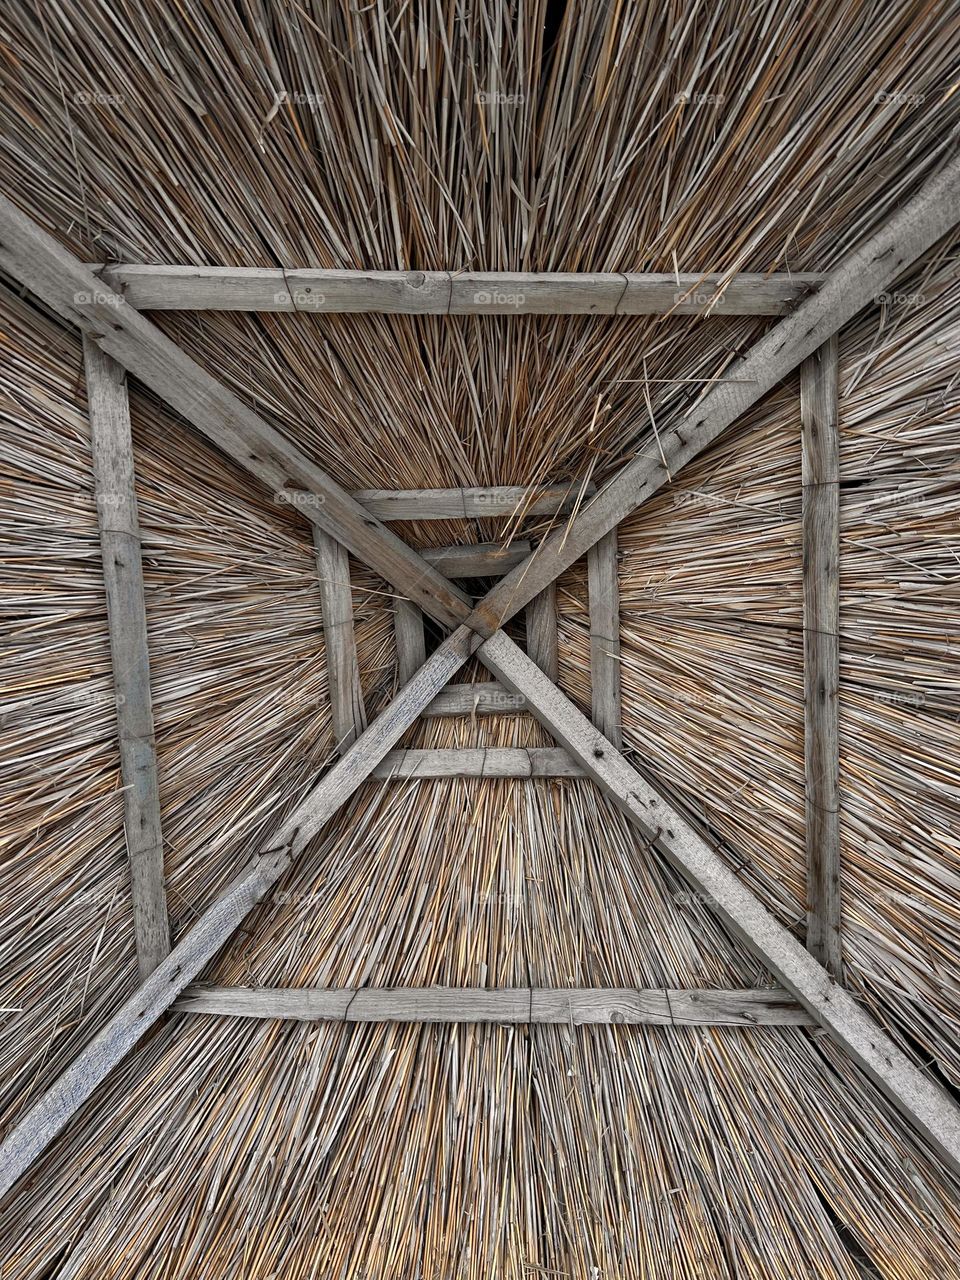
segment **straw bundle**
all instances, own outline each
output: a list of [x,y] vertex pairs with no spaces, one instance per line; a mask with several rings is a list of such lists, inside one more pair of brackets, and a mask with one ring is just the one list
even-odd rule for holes
[[[52,10],[14,4],[7,12],[0,181],[85,259],[250,265],[708,271],[828,269],[936,167],[960,114],[949,80],[960,32],[948,4],[584,6],[346,6],[112,4],[107,12],[70,0]],[[956,1184],[862,1077],[823,1040],[801,1030],[298,1026],[176,1015],[123,1064],[0,1211],[4,1277],[368,1277],[828,1277],[912,1280],[960,1272]],[[903,288],[924,302],[878,306],[843,336],[843,858],[848,979],[903,1043],[958,1076],[956,679],[957,481],[949,444],[957,410],[955,245]],[[757,985],[766,977],[587,783],[463,782],[365,785],[223,954],[210,981],[259,985]],[[12,702],[3,730],[3,997],[0,1114],[8,1122],[61,1070],[136,981],[79,342],[24,301],[3,295],[0,501],[13,536],[0,564],[9,637],[0,656]],[[654,437],[767,323],[721,314],[707,320],[163,315],[162,327],[351,488],[598,480]],[[748,882],[786,922],[799,921],[803,888],[799,427],[796,386],[787,384],[620,533],[625,737],[644,768],[711,825]],[[323,769],[332,749],[318,593],[308,530],[144,394],[132,396],[171,911],[181,934]],[[353,565],[363,690],[374,713],[396,686],[390,600],[382,581]],[[587,703],[584,573],[575,567],[560,582],[562,685]],[[545,742],[527,718],[418,724],[410,746]],[[482,521],[401,526],[417,546],[539,532],[542,524]]]

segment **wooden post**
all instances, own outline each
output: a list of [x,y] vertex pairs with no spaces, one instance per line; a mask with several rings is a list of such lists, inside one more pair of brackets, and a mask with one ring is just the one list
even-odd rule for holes
[[97,513],[105,583],[124,801],[124,823],[130,870],[135,939],[141,977],[145,979],[170,952],[170,937],[163,868],[163,852],[140,544],[126,375],[124,369],[85,337],[83,343]]
[[622,744],[622,716],[620,666],[619,600],[618,564],[617,559],[618,537],[614,527],[588,550],[588,599],[589,603],[592,704],[592,719],[597,728],[619,749]]
[[406,598],[396,597],[394,607],[394,624],[398,669],[398,684],[403,687],[422,666],[426,659],[424,624],[423,614],[419,607]]
[[807,870],[807,947],[835,977],[842,977],[839,809],[838,685],[839,677],[839,446],[838,415],[838,343],[835,335],[801,364],[800,379],[802,437],[804,636],[806,866]]
[[353,743],[367,725],[360,682],[354,624],[348,552],[340,543],[317,527],[313,526],[314,544],[320,592],[326,655],[327,677],[332,713],[333,729],[341,754]]
[[552,681],[557,681],[559,673],[559,647],[556,584],[552,584],[531,601],[526,607],[527,653]]

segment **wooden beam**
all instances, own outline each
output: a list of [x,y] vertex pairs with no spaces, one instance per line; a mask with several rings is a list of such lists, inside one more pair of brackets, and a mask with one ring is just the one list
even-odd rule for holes
[[589,485],[584,488],[573,483],[542,487],[506,486],[444,489],[390,490],[371,489],[355,492],[352,497],[371,514],[383,521],[419,521],[445,519],[511,517],[520,509],[526,517],[566,513],[574,509],[577,502],[595,493],[595,486]]
[[278,503],[292,505],[403,593],[449,628],[461,622],[467,597],[344,491],[325,472],[190,357],[149,321],[4,197],[0,196],[0,267],[81,331],[207,436],[220,449],[266,484]]
[[314,525],[313,536],[320,591],[326,658],[326,666],[334,735],[341,753],[353,743],[366,726],[366,714],[361,689],[354,623],[349,557],[346,549],[328,534]]
[[527,641],[526,648],[530,657],[551,680],[556,681],[559,675],[559,644],[556,583],[551,583],[547,588],[527,604],[525,615]]
[[618,532],[614,527],[588,550],[588,598],[590,625],[590,659],[593,723],[619,750],[622,745],[622,713],[620,667],[620,637],[618,557]]
[[516,540],[506,546],[496,542],[450,546],[437,549],[427,549],[420,552],[424,560],[446,576],[454,579],[501,576],[512,568],[526,560],[531,551],[530,541]]
[[861,246],[849,252],[812,295],[765,333],[738,362],[675,423],[662,426],[654,440],[589,501],[569,525],[548,535],[525,563],[508,573],[476,608],[468,623],[481,636],[489,636],[642,503],[668,483],[738,418],[890,285],[922,254],[948,233],[960,218],[960,158],[953,158]]
[[842,977],[840,869],[838,689],[839,677],[839,487],[838,345],[835,335],[802,363],[800,377],[803,504],[802,526],[804,601],[805,793],[807,889],[807,947],[837,979]]
[[644,838],[653,842],[713,908],[730,932],[743,941],[774,976],[851,1056],[956,1173],[960,1173],[960,1111],[945,1092],[907,1058],[875,1020],[773,916],[686,819],[638,772],[502,631],[483,645],[484,661],[506,686],[524,694],[531,712],[640,831]]
[[426,660],[425,635],[423,613],[418,607],[402,597],[397,597],[394,601],[394,630],[398,669],[398,683],[401,687],[410,681]]
[[590,989],[545,988],[483,989],[436,988],[340,989],[209,987],[189,987],[175,1005],[175,1011],[257,1018],[348,1022],[552,1024],[579,1026],[601,1024],[756,1027],[774,1025],[810,1026],[814,1020],[785,992],[776,990]]
[[205,909],[191,929],[29,1110],[0,1144],[0,1198],[56,1136],[96,1088],[216,954],[254,906],[260,902],[326,821],[345,803],[423,709],[470,655],[471,633],[461,626],[436,649],[429,671],[425,666],[306,796],[249,866]]
[[449,684],[425,709],[422,715],[435,718],[462,715],[487,714],[510,714],[524,711],[526,707],[525,698],[506,689],[497,682]]
[[460,748],[450,749],[397,750],[389,753],[373,770],[372,777],[396,782],[411,779],[464,778],[516,778],[523,779],[553,777],[575,778],[583,776],[583,771],[564,750],[556,748]]
[[391,271],[118,265],[94,265],[92,269],[134,306],[143,310],[214,310],[287,312],[511,315],[526,314],[646,315],[650,314],[781,315],[818,286],[824,276],[812,273],[737,274],[611,273],[506,273]]
[[89,341],[83,343],[97,515],[104,575],[124,804],[124,825],[129,863],[135,940],[141,979],[147,977],[170,951],[170,931],[164,879],[164,861],[141,554],[128,397],[125,371]]

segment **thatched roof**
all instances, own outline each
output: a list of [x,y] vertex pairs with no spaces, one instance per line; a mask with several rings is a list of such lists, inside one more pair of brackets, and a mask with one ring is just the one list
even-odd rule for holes
[[[200,4],[173,9],[149,0],[15,4],[7,8],[0,184],[11,200],[82,262],[422,271],[830,273],[955,157],[960,98],[953,90],[960,29],[951,3],[462,5]],[[222,1278],[637,1279],[960,1276],[960,1178],[866,1074],[818,1027],[333,1023],[173,1013],[142,1038],[0,1203],[3,1279]],[[956,234],[936,244],[840,331],[840,848],[844,985],[945,1095],[960,1088],[960,718],[956,661],[960,622],[960,309]],[[769,970],[590,779],[367,780],[315,836],[200,977],[209,985],[298,988],[772,988]],[[114,691],[80,332],[12,278],[0,294],[3,681],[0,1118],[9,1134],[139,984]],[[648,452],[774,320],[724,314],[722,302],[703,316],[424,315],[155,312],[159,328],[347,490],[603,484],[629,459]],[[801,429],[798,375],[791,373],[618,528],[623,749],[787,929],[802,939],[806,900]],[[130,394],[168,906],[178,943],[338,756],[311,525],[134,378]],[[394,621],[395,587],[351,556],[353,619],[367,720],[392,705],[399,683]],[[554,745],[530,714],[418,719],[401,740],[410,749]],[[582,709],[591,710],[587,567],[580,559],[558,579],[559,687]],[[404,522],[391,527],[415,549],[546,535],[557,517]],[[456,679],[489,679],[474,658]]]

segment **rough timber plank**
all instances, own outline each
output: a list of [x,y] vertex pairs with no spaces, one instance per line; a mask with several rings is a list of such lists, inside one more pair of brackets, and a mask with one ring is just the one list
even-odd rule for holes
[[0,1146],[0,1197],[5,1193],[55,1137],[106,1076],[208,963],[334,812],[343,805],[437,692],[466,661],[471,647],[471,633],[461,626],[436,649],[431,669],[422,669],[297,807],[264,849],[202,914],[190,930],[9,1133]]
[[424,560],[450,579],[500,576],[525,560],[530,554],[531,544],[524,540],[517,540],[506,546],[496,542],[450,546],[437,549],[428,549],[421,552]]
[[567,528],[553,532],[540,543],[529,560],[506,575],[476,608],[468,624],[481,635],[489,636],[599,540],[666,483],[731,425],[739,416],[791,372],[899,276],[916,259],[951,230],[960,218],[960,158],[954,157],[864,243],[847,254],[816,291],[787,316],[772,326],[678,422],[659,430],[659,446],[652,442],[588,502]]
[[588,989],[517,988],[513,989],[405,988],[322,989],[197,987],[188,988],[175,1006],[176,1011],[271,1019],[328,1020],[345,1022],[466,1023],[477,1022],[568,1025],[617,1024],[673,1026],[718,1026],[813,1025],[813,1019],[785,992],[776,990]]
[[361,689],[354,624],[349,559],[346,549],[317,526],[313,526],[314,547],[321,598],[321,605],[326,657],[327,680],[330,697],[334,735],[341,753],[353,743],[367,725]]
[[588,596],[590,627],[590,661],[593,723],[619,750],[622,744],[622,717],[620,663],[620,633],[618,559],[618,532],[614,527],[588,550]]
[[426,609],[447,627],[456,627],[463,618],[464,595],[344,491],[319,467],[190,357],[149,321],[4,197],[0,196],[0,270],[6,271],[69,322],[74,323],[100,347],[207,436],[221,450],[265,483],[278,502],[293,505],[399,590]]
[[559,675],[559,645],[556,584],[552,584],[527,604],[525,614],[527,640],[526,649],[530,657],[551,680],[556,681]]
[[140,975],[145,979],[170,952],[170,932],[164,880],[164,858],[152,705],[143,580],[126,372],[86,338],[83,344],[97,514],[105,584],[124,802],[124,824],[130,871],[134,930]]
[[800,377],[802,437],[804,630],[806,866],[807,870],[807,947],[838,980],[842,974],[840,869],[838,692],[839,674],[839,484],[838,345],[835,335],[802,363]]
[[689,823],[628,762],[502,631],[483,646],[484,661],[506,686],[525,694],[530,711],[631,821],[681,871],[721,918],[728,930],[743,941],[772,974],[844,1049],[955,1171],[960,1174],[960,1112],[948,1095],[902,1053],[883,1029],[764,906]]
[[423,665],[426,659],[426,649],[423,613],[415,604],[401,597],[397,597],[394,602],[394,629],[398,668],[398,681],[400,686],[405,685]]
[[375,767],[372,777],[393,781],[458,777],[481,778],[509,778],[582,777],[583,771],[564,750],[556,748],[460,748],[448,749],[399,750],[391,752]]
[[510,517],[520,508],[528,516],[566,513],[573,509],[579,497],[590,496],[595,490],[591,484],[582,491],[578,485],[566,484],[539,488],[528,488],[521,486],[504,486],[485,488],[426,489],[416,490],[366,490],[355,492],[352,497],[371,514],[383,521],[418,521],[444,519]]
[[525,711],[526,701],[522,696],[507,690],[497,682],[449,684],[422,712],[425,717],[443,717],[461,715],[514,713]]
[[823,277],[816,274],[750,274],[723,275],[616,273],[499,273],[236,268],[220,267],[112,265],[97,268],[103,278],[140,310],[174,309],[313,312],[372,312],[418,314],[711,314],[715,315],[780,314],[817,287]]

